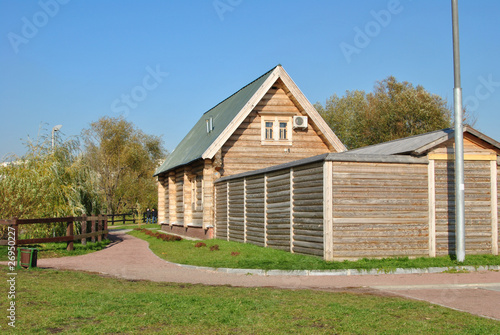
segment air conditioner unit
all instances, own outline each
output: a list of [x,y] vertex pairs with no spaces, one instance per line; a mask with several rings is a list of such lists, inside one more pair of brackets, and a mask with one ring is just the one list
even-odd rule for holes
[[293,119],[293,128],[295,129],[297,128],[306,129],[308,125],[308,117],[306,116],[294,116]]

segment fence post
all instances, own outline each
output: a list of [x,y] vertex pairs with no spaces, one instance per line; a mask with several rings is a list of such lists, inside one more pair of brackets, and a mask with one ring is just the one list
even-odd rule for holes
[[[71,236],[73,239],[74,233],[73,235],[74,229],[74,219],[72,216],[71,221],[67,222],[67,229],[66,236]],[[67,251],[70,251],[74,250],[73,240],[67,242]]]
[[125,224],[126,214],[122,214],[122,221],[123,219],[122,224],[124,225]]
[[14,235],[15,233],[14,240],[15,256],[17,260],[18,253],[17,251],[18,245],[18,219],[19,218],[15,217],[11,220],[13,221]]
[[107,234],[108,226],[107,215],[104,215],[104,229],[106,232],[104,236],[105,239],[109,238],[108,237],[108,232]]
[[[86,214],[83,214],[81,218],[81,234],[83,235],[87,233],[87,221]],[[81,240],[81,244],[84,245],[86,245],[86,239],[84,236]]]
[[[92,214],[91,227],[91,232],[94,233],[96,232],[96,225],[95,214]],[[95,242],[96,241],[95,236],[94,234],[91,238],[92,242]]]
[[99,232],[97,240],[100,242],[102,241],[102,237],[103,223],[102,216],[100,213],[98,216],[98,232]]

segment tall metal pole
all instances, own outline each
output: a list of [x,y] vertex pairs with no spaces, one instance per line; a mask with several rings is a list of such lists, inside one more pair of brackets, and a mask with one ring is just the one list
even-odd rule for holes
[[458,0],[452,0],[452,14],[453,36],[454,81],[454,108],[455,122],[454,126],[455,150],[455,213],[456,255],[459,262],[465,261],[465,218],[464,177],[464,158],[463,135],[462,94],[460,74],[459,34],[458,17]]

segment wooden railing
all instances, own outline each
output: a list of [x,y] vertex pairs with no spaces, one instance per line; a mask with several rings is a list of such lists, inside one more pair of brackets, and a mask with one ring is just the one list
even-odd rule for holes
[[[15,218],[10,220],[0,220],[0,225],[9,226],[7,240],[0,240],[0,245],[13,245],[15,246],[41,243],[60,242],[67,242],[67,250],[74,250],[73,242],[80,240],[83,245],[85,245],[89,237],[94,243],[97,236],[97,241],[101,241],[103,237],[106,238],[108,233],[107,224],[107,215],[88,216],[84,215],[80,217],[47,218],[39,219],[19,219]],[[20,226],[28,224],[50,224],[53,223],[66,223],[66,236],[36,238],[24,239],[19,239]],[[78,235],[74,235],[74,222],[81,222],[81,233]]]

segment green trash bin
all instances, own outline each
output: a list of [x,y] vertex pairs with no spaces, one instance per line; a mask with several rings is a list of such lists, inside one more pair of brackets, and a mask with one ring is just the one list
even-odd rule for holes
[[21,267],[25,268],[30,269],[33,267],[37,267],[37,256],[38,250],[37,248],[33,248],[21,247],[22,248],[18,248],[17,263],[17,267],[19,268]]

